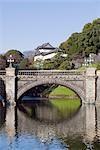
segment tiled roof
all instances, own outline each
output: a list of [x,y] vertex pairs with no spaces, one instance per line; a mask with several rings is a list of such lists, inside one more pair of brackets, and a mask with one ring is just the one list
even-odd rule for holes
[[52,45],[48,43],[46,43],[42,44],[42,45],[37,47],[36,49],[55,49]]
[[[46,43],[42,45],[37,47],[35,50],[35,56],[43,54],[42,55],[44,56],[52,53],[61,51],[61,49],[53,47],[53,46],[48,43]],[[41,52],[38,50],[42,50],[41,49],[47,50],[45,52]]]

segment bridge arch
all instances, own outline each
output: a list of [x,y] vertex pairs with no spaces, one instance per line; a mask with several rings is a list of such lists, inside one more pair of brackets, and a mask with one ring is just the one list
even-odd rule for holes
[[55,84],[64,86],[72,90],[79,96],[83,103],[85,102],[85,95],[83,90],[75,84],[73,84],[73,83],[58,79],[57,80],[53,79],[46,79],[42,80],[39,80],[28,84],[23,86],[21,89],[18,89],[17,100],[26,92],[34,87],[45,84]]

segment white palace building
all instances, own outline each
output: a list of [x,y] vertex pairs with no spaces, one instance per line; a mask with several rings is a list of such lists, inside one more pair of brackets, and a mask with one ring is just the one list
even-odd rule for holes
[[47,43],[46,43],[42,45],[37,47],[35,50],[34,62],[35,61],[42,60],[42,61],[53,58],[56,54],[57,56],[57,53],[61,51],[61,49],[53,47],[51,44]]

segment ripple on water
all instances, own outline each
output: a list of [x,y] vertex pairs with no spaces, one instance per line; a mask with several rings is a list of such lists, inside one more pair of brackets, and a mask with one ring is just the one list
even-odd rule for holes
[[21,136],[17,135],[13,140],[9,141],[11,140],[8,141],[7,136],[1,135],[0,136],[0,150],[68,150],[66,146],[65,148],[65,145],[58,140],[56,139],[54,139],[50,141],[40,141],[39,138],[36,137],[31,135],[19,135]]

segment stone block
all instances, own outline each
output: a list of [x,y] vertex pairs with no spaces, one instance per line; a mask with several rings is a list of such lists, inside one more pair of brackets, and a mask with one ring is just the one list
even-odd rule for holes
[[87,68],[86,71],[86,76],[95,76],[96,69],[94,68]]

